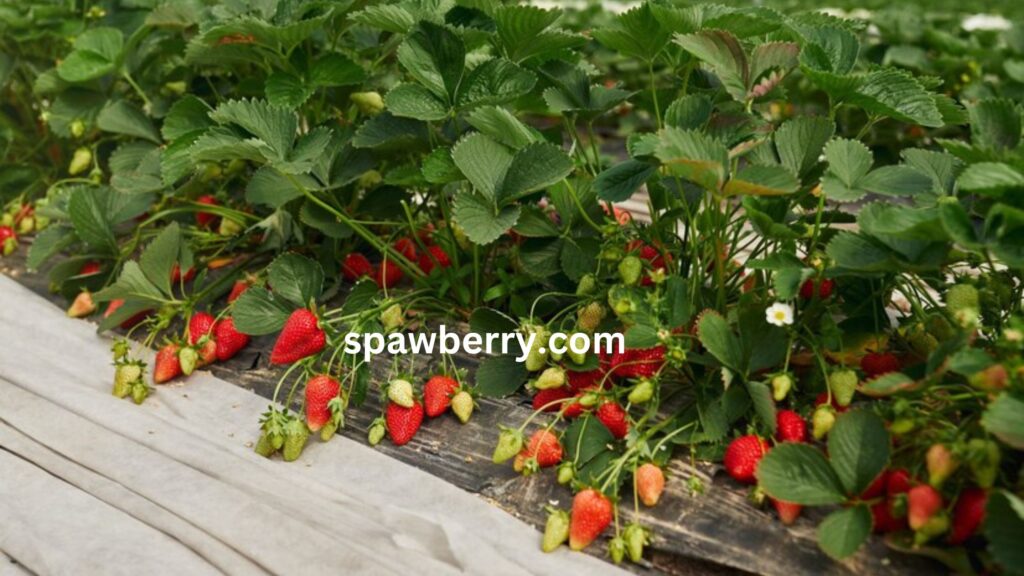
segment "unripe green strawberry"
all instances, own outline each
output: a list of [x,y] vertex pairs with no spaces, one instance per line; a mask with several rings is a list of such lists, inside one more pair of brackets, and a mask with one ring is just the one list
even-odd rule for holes
[[950,476],[956,471],[960,464],[959,459],[947,445],[939,443],[931,445],[926,454],[926,465],[929,475],[929,484],[938,489],[945,481]]
[[780,402],[785,399],[792,387],[793,383],[793,379],[789,374],[784,373],[776,375],[772,378],[771,383],[773,398],[776,402]]
[[580,279],[575,293],[579,296],[584,296],[592,294],[597,288],[597,282],[595,276],[592,274],[586,274]]
[[636,256],[630,255],[625,257],[619,262],[617,270],[622,283],[626,285],[635,285],[640,279],[643,269],[642,261]]
[[559,367],[549,367],[543,371],[534,383],[534,388],[538,390],[552,389],[561,387],[565,385],[566,381],[565,371]]
[[368,170],[360,175],[357,181],[357,187],[361,189],[369,189],[379,184],[383,181],[383,177],[379,171],[375,170]]
[[622,537],[617,536],[610,539],[608,549],[611,560],[616,564],[620,564],[625,557],[626,549],[626,545]]
[[182,372],[186,377],[192,374],[196,368],[199,360],[199,356],[197,352],[192,346],[182,348],[179,352],[179,361]]
[[970,440],[967,445],[969,464],[973,479],[980,488],[988,489],[993,486],[998,475],[1001,458],[1001,449],[996,441],[976,438]]
[[596,330],[606,315],[606,311],[604,307],[601,303],[594,301],[581,308],[578,312],[578,325],[580,329],[586,332],[592,332]]
[[337,421],[332,418],[320,429],[320,437],[322,441],[326,442],[333,438],[337,431],[339,425]]
[[361,113],[372,116],[375,116],[384,110],[385,106],[383,99],[379,93],[374,91],[356,92],[351,94],[350,98],[357,106]]
[[90,149],[86,147],[81,147],[76,149],[68,168],[69,174],[73,176],[88,170],[92,163],[92,153]]
[[577,365],[583,365],[586,360],[586,352],[576,352],[569,348],[566,353],[570,361]]
[[271,441],[266,433],[262,433],[254,447],[254,451],[261,456],[269,458],[277,451],[273,446]]
[[80,138],[84,135],[86,128],[85,123],[80,119],[76,119],[69,125],[69,130],[71,134],[74,138]]
[[19,223],[17,232],[20,234],[30,234],[35,228],[35,221],[34,217],[30,216],[25,216]]
[[113,390],[113,395],[119,398],[126,398],[132,391],[132,386],[142,378],[142,368],[138,363],[120,364],[115,370],[115,374]]
[[623,539],[625,542],[627,551],[632,562],[639,563],[642,561],[643,551],[645,546],[648,542],[648,531],[640,525],[635,523],[632,523],[625,528],[623,535]]
[[933,538],[947,532],[950,526],[950,521],[948,513],[944,511],[940,511],[927,520],[922,526],[915,531],[914,540],[915,544],[919,546],[927,542]]
[[225,217],[220,220],[218,228],[218,234],[225,237],[232,237],[241,233],[244,229],[243,225],[235,220]]
[[403,379],[395,379],[389,385],[387,393],[389,400],[402,407],[407,408],[411,408],[415,402],[413,387],[411,383]]
[[836,418],[835,411],[829,404],[824,404],[817,407],[812,416],[812,434],[814,438],[819,440],[825,437],[832,428]]
[[973,286],[969,284],[957,284],[948,289],[945,300],[947,309],[955,316],[956,314],[966,310],[979,310],[979,294],[977,289]]
[[371,446],[375,446],[382,441],[386,433],[386,427],[383,421],[378,418],[370,427],[368,431],[368,441]]
[[522,433],[518,430],[503,427],[499,434],[499,438],[492,457],[493,463],[502,463],[516,456],[523,449],[524,439]]
[[945,341],[955,336],[955,330],[946,317],[940,314],[934,314],[927,319],[926,328],[927,332],[940,342]]
[[461,390],[451,397],[451,408],[453,412],[462,424],[467,423],[471,418],[474,408],[474,402],[470,393],[464,390]]
[[309,430],[304,421],[299,418],[293,418],[286,424],[282,454],[284,460],[289,462],[297,460],[300,456],[305,446],[309,436]]
[[389,332],[403,325],[404,315],[401,306],[396,303],[385,309],[380,315],[380,321],[385,330]]
[[579,400],[578,403],[585,408],[590,408],[596,405],[600,399],[600,396],[596,394],[587,392],[587,393],[582,395]]
[[912,350],[918,355],[924,357],[928,356],[938,347],[939,343],[938,339],[934,336],[926,331],[922,326],[914,326],[908,333],[906,338]]
[[131,394],[133,400],[136,404],[140,404],[149,396],[150,389],[143,381],[137,381],[132,385]]
[[849,405],[853,398],[859,380],[856,372],[850,369],[841,369],[831,373],[828,380],[828,384],[836,404],[844,407]]
[[557,509],[550,509],[546,523],[542,543],[542,550],[546,553],[552,552],[561,546],[568,538],[569,534],[570,520],[569,515],[566,511]]
[[549,331],[543,326],[526,326],[527,333],[535,334],[535,338],[532,346],[528,352],[525,361],[525,366],[528,371],[534,372],[543,368],[547,361],[548,355],[548,351],[547,346],[550,335]]
[[631,390],[628,396],[628,401],[632,404],[644,404],[652,398],[654,391],[654,383],[650,379],[644,378]]
[[557,471],[557,482],[561,485],[568,485],[575,477],[575,468],[572,461],[567,460],[560,464]]
[[1000,364],[995,364],[969,376],[968,381],[971,386],[983,391],[992,392],[999,391],[1006,387],[1009,379],[1009,374],[1004,365]]

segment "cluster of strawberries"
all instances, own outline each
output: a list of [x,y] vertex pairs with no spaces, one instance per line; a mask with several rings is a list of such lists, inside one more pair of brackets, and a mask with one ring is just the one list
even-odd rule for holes
[[[345,279],[351,282],[355,282],[363,278],[369,277],[381,288],[391,288],[397,285],[404,277],[403,271],[394,261],[387,258],[381,261],[380,266],[374,266],[365,255],[357,252],[350,252],[344,259],[342,265],[342,273]],[[408,261],[416,264],[424,273],[429,275],[435,268],[447,268],[452,264],[448,255],[441,246],[432,243],[430,234],[425,233],[420,236],[426,250],[418,251],[416,242],[409,238],[400,238],[391,246]]]
[[368,440],[371,445],[378,445],[386,433],[396,446],[402,446],[411,441],[422,425],[424,417],[436,418],[451,410],[461,423],[466,424],[470,419],[475,407],[475,402],[469,389],[461,384],[456,378],[446,374],[437,374],[428,379],[422,389],[422,397],[417,396],[409,377],[398,377],[391,380],[386,389],[386,403],[382,417],[375,419],[368,430]]
[[159,350],[154,361],[153,380],[155,384],[162,384],[182,375],[188,376],[195,370],[209,365],[217,361],[226,361],[232,358],[250,343],[250,336],[240,332],[236,329],[233,318],[229,316],[219,319],[207,312],[196,312],[189,320],[187,342],[183,345],[177,342],[167,343]]

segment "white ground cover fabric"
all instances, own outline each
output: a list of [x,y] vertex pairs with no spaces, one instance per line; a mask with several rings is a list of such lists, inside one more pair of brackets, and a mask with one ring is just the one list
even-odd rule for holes
[[66,318],[62,311],[5,276],[0,277],[0,575],[13,574],[228,574],[617,574],[623,572],[593,557],[564,550],[548,555],[539,551],[539,533],[507,513],[439,479],[340,436],[325,444],[313,439],[297,463],[263,459],[252,451],[259,416],[268,401],[200,370],[183,384],[163,386],[141,406],[110,396],[113,369],[110,363],[110,340],[96,334],[94,324]]

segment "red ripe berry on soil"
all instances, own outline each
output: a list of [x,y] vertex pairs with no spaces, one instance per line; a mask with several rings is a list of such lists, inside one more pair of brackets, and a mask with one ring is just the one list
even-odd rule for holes
[[353,252],[345,256],[342,265],[342,270],[343,276],[347,281],[354,282],[364,277],[371,276],[374,274],[374,267],[365,256],[359,253]]
[[165,383],[182,374],[182,370],[178,354],[180,349],[179,345],[171,343],[166,345],[158,351],[154,363],[153,379],[154,383],[159,384]]
[[907,493],[907,517],[909,525],[914,531],[922,528],[938,512],[943,509],[944,505],[942,496],[936,489],[929,485],[921,485],[911,488]]
[[212,333],[216,325],[216,320],[214,316],[206,312],[196,312],[190,319],[188,327],[188,343],[192,345],[196,344],[203,337]]
[[660,499],[665,487],[665,477],[661,467],[649,462],[640,466],[636,469],[635,476],[637,493],[640,500],[646,506],[651,507],[655,506]]
[[977,532],[984,519],[988,495],[986,491],[977,487],[969,487],[962,491],[954,507],[951,533],[949,537],[950,544],[957,545],[961,544]]
[[271,364],[289,364],[301,359],[318,353],[324,348],[327,337],[319,325],[319,320],[315,314],[307,308],[295,310],[288,318],[273,348],[270,360]]
[[423,402],[426,415],[432,418],[439,416],[449,409],[451,402],[451,396],[459,389],[459,385],[457,381],[449,376],[441,375],[435,375],[426,382],[423,389]]
[[558,412],[568,403],[563,401],[573,396],[572,392],[567,388],[563,386],[558,388],[538,390],[532,399],[532,406],[533,410],[542,410],[546,412]]
[[665,347],[660,345],[655,347],[642,349],[627,349],[613,353],[611,360],[611,366],[614,374],[619,377],[632,378],[651,377],[655,375],[664,363],[665,355]]
[[426,274],[430,274],[435,267],[439,265],[442,269],[450,267],[451,262],[446,252],[440,246],[432,245],[427,247],[427,251],[419,255],[418,264],[421,270]]
[[890,372],[895,372],[901,370],[901,364],[898,358],[893,354],[888,352],[884,353],[871,352],[864,355],[860,363],[861,370],[864,372],[867,378],[874,378]]
[[[219,217],[215,214],[211,212],[200,211],[195,214],[195,220],[198,227],[203,228],[207,228],[212,226],[217,221]],[[201,204],[213,206],[219,205],[216,199],[213,195],[204,195],[199,197],[196,201]]]
[[83,264],[78,273],[79,276],[83,276],[96,274],[101,272],[101,263],[98,261],[88,261]]
[[625,438],[629,431],[629,420],[627,412],[616,402],[609,401],[601,404],[597,409],[595,413],[597,418],[611,433],[613,437],[620,439]]
[[517,471],[521,471],[527,459],[535,458],[540,469],[558,465],[563,459],[563,449],[556,435],[549,430],[541,429],[532,435],[526,447],[517,455],[514,467]]
[[307,383],[305,390],[306,422],[311,432],[317,432],[330,420],[332,415],[328,403],[339,395],[340,385],[336,379],[324,374],[313,376]]
[[833,293],[835,282],[831,279],[826,278],[817,281],[813,279],[806,280],[801,286],[799,293],[801,298],[805,300],[811,300],[815,295],[815,286],[818,298],[823,300],[829,298]]
[[251,287],[250,283],[244,280],[237,280],[233,285],[227,299],[228,303],[231,303],[238,299],[243,293]]
[[807,427],[806,422],[797,412],[790,410],[779,410],[777,413],[777,423],[776,436],[779,442],[806,442],[807,434]]
[[600,492],[592,488],[587,488],[578,493],[574,498],[571,512],[569,542],[571,549],[578,551],[584,549],[604,531],[613,520],[613,506],[610,500]]
[[379,288],[390,288],[395,286],[400,282],[404,275],[401,269],[392,260],[384,260],[375,271],[373,277]]
[[395,445],[400,446],[409,442],[415,436],[421,425],[424,417],[423,404],[416,399],[412,407],[406,408],[389,401],[385,413],[385,420],[388,433]]
[[748,484],[756,483],[755,473],[760,460],[770,449],[769,443],[755,435],[746,435],[735,439],[729,444],[724,455],[723,463],[727,473],[736,481]]
[[214,338],[216,342],[216,356],[219,361],[225,361],[232,358],[249,344],[251,339],[249,335],[239,332],[235,327],[234,320],[230,317],[226,317],[217,323],[214,329]]
[[799,516],[802,510],[802,505],[789,502],[779,501],[781,500],[771,499],[773,505],[781,521],[785,525],[790,525],[794,523]]

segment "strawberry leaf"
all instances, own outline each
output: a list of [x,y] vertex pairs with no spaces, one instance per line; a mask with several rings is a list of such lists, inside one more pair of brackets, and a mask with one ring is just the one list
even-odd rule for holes
[[756,474],[760,485],[769,496],[783,501],[812,506],[839,504],[846,500],[845,491],[841,481],[820,450],[805,444],[785,443],[775,447],[764,456],[758,466]]
[[859,504],[853,507],[833,512],[819,525],[817,532],[819,545],[824,552],[836,560],[840,560],[854,554],[867,540],[872,530],[872,514],[865,504]]
[[268,281],[275,293],[299,308],[308,306],[310,302],[316,299],[322,294],[324,274],[320,264],[303,256],[292,253],[287,253],[274,260],[268,268]]
[[891,442],[883,420],[870,410],[861,409],[845,413],[839,416],[828,436],[828,450],[832,466],[843,485],[847,494],[856,495],[864,491],[888,464]]

